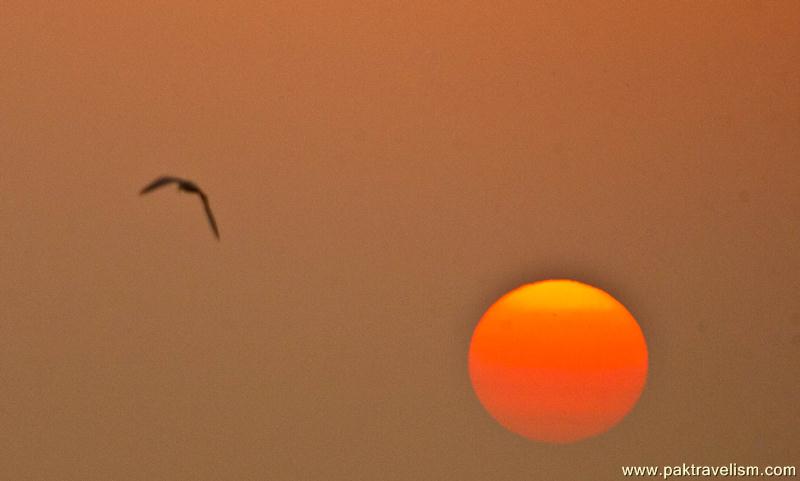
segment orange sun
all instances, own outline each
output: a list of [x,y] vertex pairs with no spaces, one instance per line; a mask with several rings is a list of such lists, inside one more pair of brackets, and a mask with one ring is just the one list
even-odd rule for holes
[[508,429],[530,439],[556,443],[568,443],[603,433],[615,425],[633,408],[643,389],[648,368],[648,352],[643,335],[637,322],[621,303],[600,289],[572,280],[547,280],[520,287],[503,296],[485,312],[474,332],[469,349],[469,372],[473,387],[481,403],[497,421]]

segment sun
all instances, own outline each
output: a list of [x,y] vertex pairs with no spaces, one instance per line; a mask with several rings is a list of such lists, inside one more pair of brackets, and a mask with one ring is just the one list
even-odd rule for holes
[[648,353],[644,337],[638,323],[623,305],[601,289],[571,280],[546,280],[522,286],[501,297],[485,312],[473,334],[469,350],[469,374],[477,397],[489,413],[507,429],[533,440],[555,443],[569,443],[600,434],[615,426],[635,405],[644,387],[648,369]]

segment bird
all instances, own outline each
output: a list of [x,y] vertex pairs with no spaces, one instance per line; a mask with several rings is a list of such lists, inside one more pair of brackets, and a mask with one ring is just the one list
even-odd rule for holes
[[211,228],[217,240],[220,238],[218,228],[211,210],[207,196],[194,182],[176,177],[168,176],[161,176],[150,183],[139,192],[141,196],[167,184],[176,183],[179,191],[198,194],[202,200],[207,217]]

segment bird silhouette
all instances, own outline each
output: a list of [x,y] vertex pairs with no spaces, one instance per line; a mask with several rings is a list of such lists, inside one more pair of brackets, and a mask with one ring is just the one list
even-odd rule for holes
[[208,199],[205,193],[194,183],[188,180],[169,176],[163,176],[158,178],[145,187],[140,192],[141,196],[167,184],[176,183],[179,191],[198,194],[202,200],[208,220],[215,237],[219,240],[219,231],[210,207]]

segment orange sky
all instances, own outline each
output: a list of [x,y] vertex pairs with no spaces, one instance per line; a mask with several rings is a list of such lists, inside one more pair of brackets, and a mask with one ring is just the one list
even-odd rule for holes
[[[0,171],[0,480],[367,479],[558,480],[618,479],[620,464],[796,463],[800,364],[800,254],[797,231],[800,196],[800,5],[796,2],[470,2],[465,4],[322,2],[36,2],[10,0],[0,15]],[[607,290],[635,314],[649,343],[650,365],[646,390],[633,413],[607,435],[568,447],[541,446],[509,433],[487,416],[471,389],[467,369],[468,341],[481,315],[500,295],[526,282],[555,277],[579,279]],[[197,200],[169,190],[142,200],[137,190],[161,173],[191,177],[209,193],[223,241],[211,237]]]

